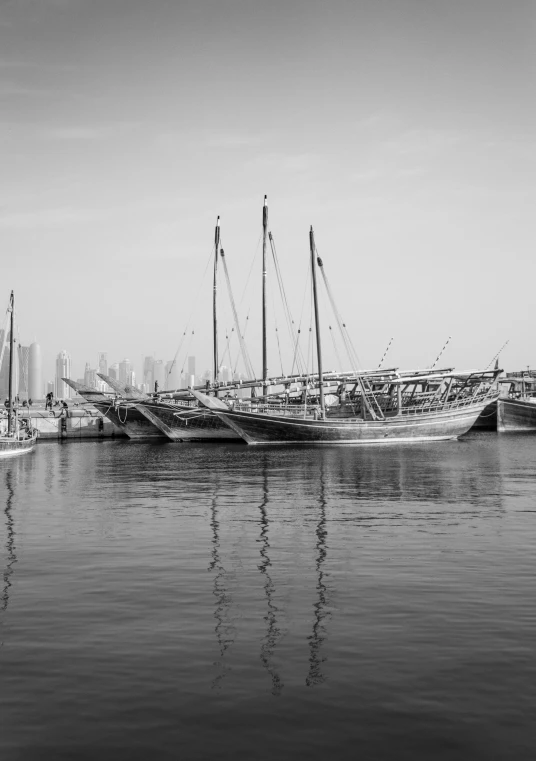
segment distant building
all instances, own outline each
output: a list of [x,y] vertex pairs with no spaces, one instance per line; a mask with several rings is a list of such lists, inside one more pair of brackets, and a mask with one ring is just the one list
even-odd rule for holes
[[119,364],[119,375],[118,379],[120,383],[124,384],[128,384],[128,376],[132,369],[131,363],[129,359],[123,359]]
[[29,383],[29,396],[32,400],[43,399],[42,365],[40,345],[36,342],[33,342],[29,348],[29,363],[28,367]]
[[143,382],[149,389],[154,390],[154,358],[151,356],[147,356],[144,358],[143,369]]
[[165,369],[166,381],[166,389],[170,390],[174,390],[180,388],[180,374],[178,364],[175,360],[171,360],[166,363]]
[[155,360],[154,364],[153,373],[153,392],[157,382],[158,384],[158,390],[164,390],[166,386],[165,366],[163,360]]
[[220,371],[220,380],[225,383],[229,382],[231,378],[231,373],[230,369],[225,366],[221,366]]
[[96,370],[90,368],[89,362],[86,362],[84,376],[84,385],[97,390],[97,380]]
[[187,365],[188,369],[187,374],[189,378],[194,377],[194,383],[190,385],[195,385],[196,365],[195,356],[189,356]]
[[66,383],[62,381],[63,377],[71,379],[71,356],[65,349],[57,355],[56,362],[55,393],[55,397],[60,399],[71,398],[71,388]]
[[98,352],[98,372],[104,374],[108,374],[108,369],[107,352]]
[[117,363],[113,363],[115,364],[111,365],[107,373],[111,379],[118,380],[119,380],[119,364]]
[[134,387],[136,386],[136,375],[134,370],[131,370],[128,374],[126,383],[131,386]]
[[17,393],[21,399],[28,399],[29,397],[28,393],[29,389],[29,358],[30,346],[23,346],[19,344],[18,347],[18,382]]

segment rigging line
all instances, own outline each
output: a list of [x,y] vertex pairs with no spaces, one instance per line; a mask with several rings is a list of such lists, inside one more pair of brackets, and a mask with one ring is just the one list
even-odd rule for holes
[[450,335],[439,353],[433,363],[430,369],[434,369],[437,363],[444,352],[449,343],[451,339]]
[[194,330],[192,330],[190,335],[190,339],[188,343],[188,345],[181,370],[181,374],[183,373],[186,363],[192,340],[192,338],[194,334]]
[[315,251],[317,258],[321,264],[320,269],[328,297],[345,347],[350,363],[355,366],[353,369],[357,372],[360,362],[348,332],[346,326],[338,309],[336,303],[330,284],[321,259],[319,256],[317,247],[315,245]]
[[284,286],[284,283],[276,250],[275,241],[271,232],[269,232],[269,240],[278,284],[283,305],[285,318],[290,338],[293,345],[296,343],[296,332],[295,325],[290,308]]
[[[355,362],[355,370],[357,374],[360,363],[356,352],[345,324],[338,310],[326,275],[324,271],[322,260],[318,257],[321,272],[328,296],[338,323],[342,338],[347,350],[350,362]],[[361,392],[363,401],[369,410],[373,418],[384,418],[384,414],[373,390],[372,386],[367,379],[358,374],[357,377]],[[315,245],[315,254],[319,255]]]
[[245,367],[246,372],[252,379],[254,376],[252,365],[245,341],[241,334],[239,320],[234,297],[232,290],[229,274],[226,261],[226,257],[222,248],[221,251],[221,260],[223,264],[224,275],[226,280],[227,288],[237,335],[239,343],[240,350]]
[[[281,350],[279,335],[277,320],[276,308],[275,301],[275,294],[274,289],[270,289],[271,293],[272,301],[272,313],[274,317],[274,322],[275,332],[278,350],[280,364],[281,370],[281,376],[284,376],[284,371]],[[268,236],[271,236],[270,232]]]
[[181,349],[184,338],[190,326],[194,313],[199,307],[199,296],[204,283],[204,282],[213,253],[214,245],[212,245],[210,251],[199,287],[195,297],[194,305],[189,316],[180,342],[175,354],[168,372],[168,376],[170,375],[175,365],[176,361]]
[[485,368],[484,371],[488,370],[488,369],[493,363],[493,362],[497,361],[501,353],[508,344],[509,343],[509,339],[507,339]]
[[332,293],[327,276],[324,269],[323,264],[320,269],[330,304],[347,354],[351,365],[356,373],[359,365],[355,351],[352,354],[352,346],[349,339],[349,336],[346,330],[346,326],[336,306],[335,300]]
[[[307,275],[304,290],[300,315],[300,321],[298,327],[294,355],[291,372],[291,375],[294,374],[295,367],[297,366],[300,373],[306,375],[307,367],[304,361],[303,354],[300,349],[300,354],[298,355],[300,337],[306,298],[309,288],[309,284],[311,277],[310,267],[307,267]],[[300,359],[301,358],[302,366],[300,369]]]
[[333,326],[329,325],[329,329],[333,344],[335,352],[339,367],[342,369],[342,363],[337,346],[334,331],[333,333],[332,327]]
[[394,339],[391,337],[385,350],[383,355],[382,356],[377,369],[381,369],[383,363],[391,345]]
[[259,253],[260,247],[260,243],[262,236],[262,232],[261,232],[258,239],[255,254],[249,271],[247,280],[244,288],[242,294],[239,304],[241,307],[246,291],[247,291],[252,272]]

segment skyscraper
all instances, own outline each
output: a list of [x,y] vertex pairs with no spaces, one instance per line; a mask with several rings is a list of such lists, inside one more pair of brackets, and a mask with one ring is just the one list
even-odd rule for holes
[[30,346],[29,351],[29,364],[28,368],[29,378],[29,395],[31,399],[35,400],[44,398],[43,397],[42,367],[40,346],[37,342],[33,342]]
[[108,374],[111,378],[115,380],[119,380],[119,363],[115,363],[111,365],[109,369]]
[[71,357],[67,351],[63,350],[57,355],[56,364],[55,391],[55,396],[62,399],[71,397],[71,390],[69,386],[62,381],[62,377],[71,379]]
[[152,390],[154,390],[155,386],[154,384],[158,383],[158,390],[164,390],[166,387],[165,368],[163,360],[157,360],[154,362],[153,375],[154,381]]
[[167,390],[174,390],[180,388],[180,375],[178,366],[177,361],[171,360],[166,363],[165,370],[165,386]]
[[188,385],[194,386],[196,384],[195,377],[195,356],[188,356]]
[[132,369],[130,360],[125,358],[119,364],[119,376],[118,381],[123,384],[128,384],[128,376]]
[[91,368],[89,362],[86,362],[84,376],[84,385],[85,385],[91,388],[97,388],[97,383],[96,370]]
[[147,356],[144,358],[143,369],[143,382],[147,388],[151,391],[154,389],[154,358],[151,356]]
[[108,374],[107,352],[98,352],[98,372],[104,374]]
[[18,394],[21,399],[28,399],[29,385],[29,355],[30,349],[29,347],[18,344],[18,386],[15,387]]

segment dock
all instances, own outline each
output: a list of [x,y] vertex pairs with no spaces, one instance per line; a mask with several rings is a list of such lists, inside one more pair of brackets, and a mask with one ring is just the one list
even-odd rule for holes
[[[31,408],[30,415],[32,425],[38,432],[38,439],[43,440],[59,440],[70,439],[74,440],[114,438],[126,438],[125,434],[95,408],[88,407],[82,409],[54,410],[50,411],[43,408]],[[19,414],[23,417],[28,417],[28,410],[21,409]]]

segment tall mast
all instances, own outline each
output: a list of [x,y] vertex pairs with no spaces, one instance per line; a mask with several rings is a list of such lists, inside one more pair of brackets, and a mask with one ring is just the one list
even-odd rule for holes
[[325,419],[325,405],[323,383],[322,356],[321,347],[321,341],[319,315],[317,291],[316,273],[315,250],[314,233],[311,225],[310,232],[310,241],[311,261],[314,305],[317,352],[320,403],[322,418]]
[[220,240],[220,218],[218,215],[215,231],[214,267],[213,298],[213,373],[214,383],[216,384],[218,380],[218,373],[219,369],[218,358],[218,345],[217,322],[217,277],[218,255]]
[[9,404],[8,409],[8,434],[10,434],[12,429],[13,399],[13,365],[14,343],[14,294],[11,290],[10,303],[10,345],[9,368],[8,400]]
[[267,306],[267,295],[266,291],[267,279],[266,244],[267,240],[268,220],[267,196],[265,194],[263,208],[263,259],[262,282],[262,342],[263,364],[263,395],[266,396],[268,391],[268,386],[267,381],[268,377],[267,354],[267,318],[266,314]]

